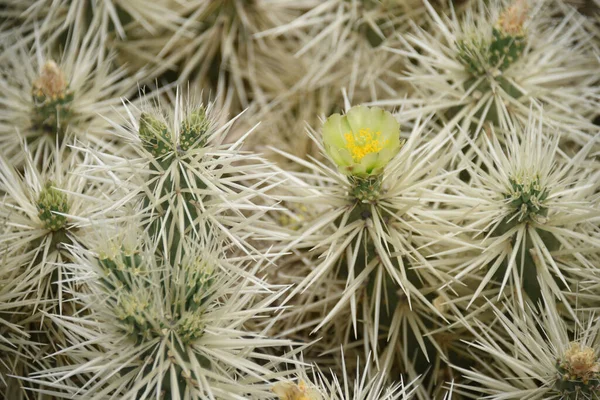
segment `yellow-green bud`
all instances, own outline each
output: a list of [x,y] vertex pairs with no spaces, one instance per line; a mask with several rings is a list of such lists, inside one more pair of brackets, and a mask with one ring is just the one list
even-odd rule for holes
[[210,125],[210,123],[207,117],[204,107],[200,107],[191,113],[187,119],[181,124],[180,141],[179,145],[181,150],[186,151],[194,147],[201,147],[205,145],[206,141],[206,134]]
[[163,156],[169,152],[172,148],[171,144],[171,140],[168,129],[165,123],[164,123],[148,113],[142,113],[139,124],[139,135],[146,150],[152,154],[156,158]]
[[60,191],[53,187],[53,182],[48,182],[39,194],[37,205],[39,213],[39,217],[45,229],[56,231],[62,229],[66,223],[67,219],[67,216],[56,214],[59,213],[64,213],[68,212],[68,201],[66,193]]
[[346,115],[334,114],[328,118],[323,127],[323,141],[326,152],[336,164],[341,172],[349,176],[364,177],[380,174],[388,163],[399,151],[402,145],[400,138],[400,126],[391,113],[376,107],[356,106],[349,110]]
[[517,213],[519,222],[547,216],[548,209],[545,203],[549,193],[548,189],[544,187],[540,184],[540,179],[538,175],[531,176],[524,172],[508,178],[511,186],[509,193],[506,194],[506,198],[510,201],[510,206],[514,208],[515,213]]
[[184,313],[179,321],[177,328],[177,333],[184,343],[188,343],[202,336],[206,325],[202,314],[197,312],[188,312]]

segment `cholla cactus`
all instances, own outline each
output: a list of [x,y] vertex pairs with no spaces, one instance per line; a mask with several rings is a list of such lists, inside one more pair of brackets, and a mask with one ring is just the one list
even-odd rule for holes
[[205,105],[177,93],[173,106],[142,106],[143,110],[129,105],[125,124],[119,119],[111,121],[118,135],[131,146],[137,157],[116,157],[111,153],[97,154],[102,167],[91,172],[96,176],[102,171],[118,181],[117,185],[123,190],[124,197],[137,203],[146,217],[146,225],[152,234],[162,237],[164,252],[170,252],[172,257],[181,250],[181,237],[202,237],[211,233],[248,252],[252,251],[251,239],[255,242],[264,239],[277,239],[278,234],[261,216],[273,207],[266,193],[278,183],[274,179],[275,172],[262,158],[239,150],[243,143],[244,137],[232,144],[222,142],[234,119],[221,126],[217,122],[218,116],[211,103]]
[[[396,79],[403,68],[403,57],[381,50],[395,30],[405,28],[410,18],[418,18],[425,12],[420,1],[327,0],[315,2],[306,1],[307,11],[288,22],[257,33],[257,37],[285,40],[294,57],[283,58],[277,53],[277,63],[286,65],[283,77],[278,79],[284,84],[271,84],[264,90],[265,95],[257,99],[258,113],[255,118],[264,124],[263,135],[255,138],[258,145],[269,145],[303,158],[307,156],[320,157],[319,150],[304,133],[306,123],[312,126],[319,124],[319,119],[341,111],[346,95],[351,103],[361,103],[394,96],[401,96],[406,86]],[[272,141],[273,135],[279,139],[275,145]]]
[[75,36],[68,41],[62,54],[56,54],[53,47],[57,44],[53,41],[36,41],[33,46],[21,38],[4,54],[6,71],[0,78],[0,95],[5,108],[0,115],[0,147],[3,156],[17,165],[24,165],[24,155],[20,148],[20,137],[25,138],[33,159],[43,165],[56,143],[61,144],[69,134],[72,141],[87,143],[100,148],[105,148],[117,154],[121,152],[120,147],[115,145],[109,131],[110,125],[98,113],[110,117],[121,104],[119,97],[135,90],[136,76],[123,77],[124,70],[112,70],[110,60],[103,60],[98,41]]
[[263,96],[263,81],[269,82],[281,75],[279,63],[289,60],[291,55],[285,42],[254,37],[255,33],[286,23],[299,14],[305,7],[295,1],[286,0],[273,2],[268,0],[241,1],[237,0],[183,0],[177,6],[178,19],[183,22],[172,32],[168,30],[159,34],[159,38],[149,41],[144,36],[120,44],[122,52],[131,52],[152,65],[152,75],[159,75],[171,70],[177,70],[177,80],[182,84],[193,81],[195,86],[221,91],[232,90],[235,98],[236,113],[248,106],[251,100]]
[[[68,264],[72,259],[67,247],[74,244],[87,245],[91,233],[105,218],[118,216],[104,198],[94,198],[99,191],[109,191],[100,184],[93,184],[80,174],[82,167],[79,162],[87,163],[87,158],[62,146],[49,155],[48,171],[40,171],[34,164],[30,154],[25,149],[26,163],[22,174],[4,160],[0,158],[0,190],[5,194],[0,209],[0,216],[6,229],[2,234],[0,256],[4,261],[0,271],[1,293],[8,289],[12,292],[6,305],[6,325],[12,328],[2,333],[9,345],[2,374],[25,376],[34,371],[64,365],[64,356],[48,357],[66,343],[65,334],[45,314],[52,313],[72,315],[78,311],[71,294],[74,289],[73,271]],[[8,385],[8,398],[20,399],[26,398],[20,384],[13,382]],[[16,334],[20,331],[24,334],[21,338]]]
[[509,399],[600,400],[600,344],[597,316],[600,312],[600,188],[598,15],[584,15],[572,0],[154,0],[0,0],[0,296],[0,397],[11,400],[96,399],[434,400]]
[[419,1],[328,0],[320,2],[305,2],[311,7],[306,12],[289,22],[258,33],[257,37],[287,37],[298,38],[299,43],[294,56],[307,61],[307,70],[301,80],[290,89],[291,93],[308,88],[314,91],[325,85],[337,91],[343,87],[348,88],[353,101],[362,101],[352,96],[354,90],[372,93],[395,93],[391,77],[400,70],[396,64],[399,58],[379,52],[380,47],[395,30],[405,26],[410,18],[419,18],[426,11]]
[[432,27],[436,32],[432,34],[422,29],[413,35],[398,36],[399,45],[389,47],[389,51],[404,55],[415,62],[407,64],[407,79],[416,91],[412,99],[391,99],[372,104],[401,105],[419,103],[418,112],[435,110],[439,118],[451,124],[458,124],[472,136],[477,136],[485,122],[510,130],[516,121],[526,123],[531,104],[545,104],[545,124],[561,126],[570,139],[584,146],[591,135],[571,129],[582,126],[590,130],[589,119],[596,112],[598,95],[597,76],[598,62],[586,31],[580,27],[582,17],[571,10],[559,24],[552,15],[552,2],[535,2],[530,10],[526,1],[518,0],[512,3],[499,1],[488,7],[481,2],[464,17],[438,15],[426,1],[434,23]]
[[[257,277],[247,278],[260,270],[261,263],[250,259],[227,262],[217,244],[208,239],[203,243],[185,242],[185,256],[175,265],[157,251],[161,243],[146,237],[130,248],[132,240],[118,240],[100,247],[98,254],[73,245],[72,252],[79,269],[94,272],[85,278],[91,294],[73,294],[89,314],[78,318],[51,318],[66,330],[76,344],[61,350],[74,361],[70,366],[33,373],[27,380],[42,386],[43,390],[61,398],[94,398],[147,399],[162,397],[172,399],[201,399],[205,398],[240,399],[248,395],[254,398],[268,398],[272,373],[270,368],[279,363],[282,358],[259,355],[261,348],[289,346],[291,341],[270,339],[243,329],[248,322],[274,311],[273,302],[283,294],[282,288],[271,286]],[[262,363],[253,362],[253,357],[261,357]]]
[[38,306],[46,310],[57,308],[61,309],[69,303],[63,297],[64,286],[69,286],[68,272],[63,270],[64,265],[70,258],[65,246],[77,243],[85,245],[96,224],[102,224],[104,219],[119,215],[112,209],[112,204],[101,198],[94,198],[98,191],[107,190],[100,184],[94,184],[79,173],[83,170],[80,160],[87,164],[86,157],[67,150],[65,145],[51,153],[46,171],[39,171],[25,149],[24,153],[27,157],[24,175],[0,158],[0,189],[6,195],[0,207],[0,215],[7,229],[2,236],[0,254],[7,259],[13,256],[25,257],[21,279],[28,280],[35,279],[38,283],[34,294],[23,291],[23,297],[35,299]]
[[175,29],[179,21],[176,12],[169,6],[173,4],[168,0],[160,0],[149,3],[138,0],[108,0],[91,3],[63,0],[49,2],[42,0],[3,0],[4,13],[10,15],[14,18],[15,26],[9,32],[13,33],[17,31],[20,35],[27,37],[34,36],[36,30],[46,37],[55,37],[66,31],[83,36],[88,32],[95,32],[103,46],[109,44],[109,35],[114,34],[121,39],[126,39],[126,30],[131,30],[139,27],[144,29],[146,33],[153,34],[157,32],[157,27]]
[[35,290],[36,279],[18,279],[22,277],[23,265],[27,260],[22,257],[19,261],[15,261],[15,256],[10,256],[12,262],[8,262],[9,256],[5,254],[3,260],[3,267],[0,271],[0,398],[20,400],[24,398],[21,382],[10,375],[21,374],[25,371],[34,370],[39,367],[35,360],[40,352],[40,346],[24,326],[31,317],[31,313],[27,311],[32,309],[35,305],[36,300],[32,298],[27,298],[22,294]]
[[[571,325],[558,317],[556,307],[547,292],[543,299],[541,315],[535,310],[528,308],[523,319],[520,309],[510,309],[506,314],[495,308],[500,330],[490,330],[484,325],[476,321],[472,329],[477,331],[477,339],[471,346],[474,352],[480,353],[479,357],[493,356],[494,360],[481,371],[459,369],[472,383],[458,386],[476,395],[480,395],[508,399],[584,399],[588,400],[600,398],[600,368],[598,346],[599,325],[597,317],[592,314],[585,316],[580,323]],[[501,340],[503,345],[499,346]]]
[[385,376],[377,373],[370,377],[368,363],[362,372],[359,367],[356,372],[355,382],[352,382],[347,372],[345,364],[343,364],[341,379],[334,375],[331,380],[316,366],[312,366],[310,374],[303,370],[298,374],[297,381],[282,381],[273,386],[272,391],[277,395],[279,400],[390,400],[411,399],[417,384],[414,380],[406,385],[402,382],[385,386]]
[[[583,271],[589,268],[591,274],[596,268],[595,264],[585,257],[598,252],[600,244],[596,235],[598,206],[597,187],[597,172],[581,167],[589,156],[596,140],[591,141],[572,157],[564,155],[558,147],[559,135],[549,138],[549,133],[544,134],[543,119],[545,115],[532,116],[526,126],[506,133],[504,146],[493,133],[490,138],[484,137],[488,149],[480,149],[474,143],[473,148],[481,161],[481,166],[471,162],[467,168],[471,179],[468,185],[464,185],[464,205],[470,205],[464,219],[465,226],[476,231],[475,238],[484,251],[457,267],[459,279],[488,266],[474,298],[493,280],[501,281],[500,294],[509,282],[511,289],[516,291],[522,308],[526,307],[521,289],[536,303],[540,295],[540,284],[548,287],[551,293],[561,298],[565,304],[569,304],[561,291],[569,285],[565,277],[572,274],[581,278],[589,274]],[[571,267],[572,263],[579,265],[578,271]]]
[[[391,114],[380,109],[357,106],[343,115],[332,115],[323,126],[323,143],[311,133],[323,152],[330,156],[331,167],[322,163],[297,161],[310,172],[289,176],[286,188],[292,195],[283,198],[290,203],[315,204],[298,229],[290,233],[291,242],[284,250],[292,250],[310,260],[306,275],[293,281],[299,282],[289,297],[305,292],[312,304],[303,304],[301,309],[289,315],[296,322],[303,312],[316,331],[323,329],[348,344],[353,328],[375,354],[379,354],[380,331],[388,330],[391,339],[407,328],[417,337],[404,360],[409,360],[415,347],[427,354],[422,336],[427,329],[423,321],[439,316],[444,318],[431,302],[436,288],[449,279],[443,268],[434,268],[435,253],[453,240],[449,229],[428,203],[443,203],[447,198],[438,194],[436,187],[443,174],[441,167],[448,161],[452,154],[441,154],[446,139],[423,141],[424,122],[416,121],[408,139],[401,145],[399,124]],[[308,319],[319,310],[324,313],[322,319]],[[285,272],[291,276],[297,264],[292,264]],[[306,328],[309,322],[305,321],[298,326]],[[296,269],[301,274],[305,269]]]

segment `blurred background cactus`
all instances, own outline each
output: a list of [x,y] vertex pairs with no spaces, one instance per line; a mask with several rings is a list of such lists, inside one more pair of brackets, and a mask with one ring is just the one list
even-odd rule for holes
[[0,398],[10,400],[89,399],[452,400],[484,398],[515,399],[600,400],[600,5],[597,1],[475,0],[452,1],[422,0],[0,0]]

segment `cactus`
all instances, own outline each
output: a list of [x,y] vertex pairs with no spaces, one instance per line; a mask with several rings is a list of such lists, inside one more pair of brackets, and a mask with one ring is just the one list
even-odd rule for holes
[[568,1],[486,0],[178,0],[104,0],[100,2],[61,0],[9,0],[2,3],[0,101],[0,398],[12,400],[92,399],[251,400],[396,400],[537,399],[600,400],[600,229],[600,179],[598,114],[600,100],[597,15],[584,15]]
[[[564,136],[582,146],[590,139],[573,127],[585,126],[594,113],[593,102],[588,101],[596,90],[590,86],[597,62],[586,56],[593,53],[592,46],[585,50],[570,43],[586,41],[587,33],[571,25],[585,22],[574,14],[558,26],[553,18],[553,4],[517,0],[492,2],[489,6],[479,2],[468,8],[463,16],[456,13],[445,14],[431,7],[427,8],[436,32],[444,32],[439,38],[429,32],[427,28],[421,28],[388,48],[390,52],[406,53],[412,62],[406,65],[408,80],[418,96],[404,99],[400,96],[385,101],[385,105],[411,107],[415,106],[415,115],[419,114],[419,110],[434,111],[441,124],[461,127],[470,139],[479,140],[491,124],[497,134],[527,120],[530,108],[544,103],[546,113],[543,123],[550,129],[560,127]],[[568,77],[553,75],[553,64],[579,75],[567,83]],[[566,121],[559,105],[568,104],[572,111]],[[468,139],[460,134],[458,146],[468,147]],[[586,99],[577,103],[576,98]]]
[[[150,399],[158,395],[166,399],[201,398],[211,395],[226,399],[238,398],[242,395],[265,397],[267,388],[259,383],[253,384],[254,377],[269,371],[251,359],[258,349],[293,344],[287,340],[266,339],[245,332],[244,325],[270,311],[271,305],[282,293],[259,279],[246,280],[242,272],[246,263],[253,262],[250,258],[232,264],[223,257],[223,253],[210,238],[206,244],[192,243],[186,240],[184,256],[177,265],[156,251],[160,243],[142,235],[133,249],[126,247],[100,257],[79,247],[75,252],[78,262],[95,273],[88,284],[92,293],[76,299],[91,314],[81,318],[71,332],[80,340],[86,337],[98,337],[96,341],[64,348],[65,354],[81,363],[52,371],[70,384],[60,384],[44,380],[44,374],[31,374],[34,382],[55,392],[59,397],[68,398],[76,394],[91,397],[100,392],[123,398]],[[56,323],[66,329],[70,323],[69,319],[56,318]],[[81,389],[77,383],[93,378],[94,384]],[[249,272],[257,272],[259,264],[247,267]],[[266,361],[276,358],[263,355]]]

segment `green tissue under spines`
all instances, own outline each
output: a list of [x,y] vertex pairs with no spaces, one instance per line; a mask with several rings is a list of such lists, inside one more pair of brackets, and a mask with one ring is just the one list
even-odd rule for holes
[[469,40],[464,39],[456,42],[458,60],[463,64],[469,73],[477,78],[494,69],[504,72],[519,59],[522,54],[526,43],[525,35],[514,35],[506,34],[496,28],[492,28],[492,38],[489,44],[480,39],[473,38]]
[[539,177],[534,177],[533,179],[509,178],[512,189],[510,193],[505,196],[510,201],[510,205],[515,209],[518,221],[530,220],[534,219],[538,216],[546,217],[548,210],[544,203],[550,193],[547,188],[541,186]]
[[201,106],[190,114],[186,120],[182,122],[180,129],[179,148],[183,151],[187,151],[194,148],[204,147],[207,142],[207,133],[210,126],[210,122],[207,117],[205,108]]
[[172,140],[167,125],[153,116],[147,113],[142,113],[139,124],[139,129],[138,133],[145,149],[156,159],[160,161],[165,159],[169,152],[173,151]]
[[509,68],[512,64],[518,60],[522,54],[525,47],[525,37],[522,35],[514,35],[506,34],[497,28],[493,28],[492,33],[493,38],[489,46],[489,62],[490,66],[497,68],[501,71],[504,71]]
[[376,202],[379,198],[381,194],[381,176],[370,176],[366,178],[353,177],[351,178],[353,183],[352,195],[358,202],[363,203],[369,203]]
[[184,344],[188,344],[201,337],[206,325],[203,314],[193,311],[195,312],[186,312],[182,314],[179,320],[176,328],[178,336]]
[[214,269],[210,265],[208,260],[198,259],[191,262],[184,263],[180,268],[180,276],[178,280],[182,280],[185,284],[185,294],[180,301],[180,305],[187,310],[196,311],[203,305],[214,281],[213,273]]
[[[183,229],[185,233],[195,228],[206,229],[196,224],[199,215],[198,202],[201,201],[199,191],[207,188],[203,180],[188,169],[193,168],[193,163],[182,163],[174,169],[170,167],[173,163],[186,158],[185,152],[200,146],[205,146],[207,142],[206,134],[210,124],[202,106],[189,115],[180,127],[179,144],[176,152],[170,130],[166,124],[148,113],[142,113],[139,123],[139,135],[145,149],[150,152],[156,162],[151,162],[149,168],[155,174],[148,187],[158,201],[145,196],[143,207],[151,212],[155,218],[148,223],[148,230],[151,236],[156,236],[165,232],[172,236],[169,242],[173,244],[169,250],[171,260],[176,259],[182,233],[177,229],[171,229],[172,225],[180,222],[174,217],[180,212],[169,208],[183,207]],[[157,189],[161,180],[160,191]]]
[[147,272],[140,254],[136,252],[132,253],[127,253],[123,248],[117,256],[111,257],[99,258],[99,263],[104,272],[105,277],[102,280],[109,290],[120,290],[124,289],[130,292],[133,288],[132,280],[134,276],[141,276]]
[[458,49],[457,55],[459,60],[473,76],[478,77],[484,75],[487,69],[487,63],[488,57],[486,45],[482,40],[471,39],[471,41],[463,40],[456,41],[457,51]]
[[[169,332],[175,332],[182,341],[186,344],[202,336],[204,330],[203,313],[202,307],[209,296],[214,279],[211,261],[200,258],[174,266],[168,265],[156,266],[161,271],[160,288],[153,287],[151,272],[148,267],[147,262],[140,253],[122,251],[115,256],[102,258],[98,260],[103,271],[102,282],[108,292],[115,295],[114,313],[125,333],[138,344],[163,336]],[[162,305],[157,297],[169,296],[170,300]],[[170,309],[163,308],[170,304]]]
[[565,378],[563,371],[557,363],[557,370],[560,372],[554,385],[554,389],[563,395],[562,399],[567,400],[592,399],[600,399],[600,377],[590,380],[585,383],[580,380]]
[[67,213],[69,208],[68,203],[68,198],[66,193],[62,192],[54,187],[52,182],[48,182],[40,193],[37,201],[38,215],[45,229],[48,229],[55,232],[61,229],[66,225],[67,217],[56,213]]
[[74,99],[74,93],[68,90],[63,94],[53,97],[47,97],[46,95],[34,92],[32,96],[34,107],[32,122],[34,126],[53,133],[63,134],[73,114],[71,104]]
[[156,327],[152,322],[150,317],[151,313],[151,300],[147,291],[141,290],[136,290],[135,292],[123,291],[117,295],[117,302],[114,308],[115,316],[120,323],[121,327],[127,335],[133,339],[138,345],[157,337],[156,332]]
[[[548,189],[541,185],[539,176],[529,177],[525,175],[518,175],[508,178],[511,186],[505,197],[513,211],[511,215],[506,216],[505,220],[501,222],[493,233],[493,236],[501,236],[516,226],[522,224],[527,224],[536,219],[548,217],[548,209],[545,202],[550,193]],[[531,251],[535,248],[531,236],[527,233],[523,237],[524,245],[519,247],[516,258],[520,264],[519,272],[522,276],[523,288],[535,305],[541,298],[541,290],[538,278],[537,264]],[[550,252],[559,250],[560,244],[553,233],[540,229],[536,230],[546,247]],[[508,264],[508,259],[505,259],[502,265],[495,274],[495,278],[501,282],[504,278]],[[512,247],[516,245],[516,234],[511,240]],[[555,278],[559,287],[564,285]]]

